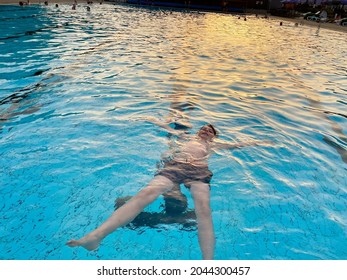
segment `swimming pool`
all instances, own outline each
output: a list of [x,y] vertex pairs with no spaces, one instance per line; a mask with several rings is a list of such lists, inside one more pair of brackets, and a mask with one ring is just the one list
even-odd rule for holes
[[[347,34],[312,27],[296,26],[289,22],[280,25],[278,20],[249,17],[246,21],[234,15],[103,4],[93,5],[90,14],[82,4],[73,12],[70,6],[31,6],[22,8],[15,6],[0,6],[0,115],[1,216],[0,239],[0,259],[201,259],[195,228],[185,229],[179,224],[164,225],[156,227],[122,228],[105,239],[97,252],[88,252],[81,248],[73,249],[64,245],[67,240],[80,237],[97,226],[112,213],[115,199],[134,194],[153,177],[158,160],[168,147],[166,133],[144,120],[148,115],[164,119],[170,115],[183,114],[193,126],[192,134],[207,121],[213,123],[219,131],[221,139],[230,141],[271,140],[276,144],[271,147],[250,147],[232,151],[221,151],[210,158],[210,168],[214,173],[211,187],[211,203],[216,236],[216,259],[347,259],[347,207],[347,115],[347,58],[345,54]],[[149,212],[162,211],[160,199],[145,210]]]

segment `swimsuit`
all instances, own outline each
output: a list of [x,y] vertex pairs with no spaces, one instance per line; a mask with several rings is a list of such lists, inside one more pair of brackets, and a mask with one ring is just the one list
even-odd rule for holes
[[207,166],[203,167],[195,166],[188,163],[184,163],[175,161],[176,160],[172,160],[165,163],[164,167],[155,174],[160,175],[165,177],[169,179],[173,182],[179,184],[183,183],[189,189],[191,181],[198,181],[203,182],[209,184],[213,175],[213,173],[209,170]]

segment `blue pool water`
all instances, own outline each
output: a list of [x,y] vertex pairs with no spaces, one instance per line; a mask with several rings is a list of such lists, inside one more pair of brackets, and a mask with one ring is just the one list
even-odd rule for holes
[[[64,245],[67,240],[80,237],[97,226],[113,212],[115,198],[133,195],[153,177],[158,160],[168,147],[168,138],[162,130],[144,120],[148,115],[163,119],[171,115],[182,113],[193,126],[192,134],[207,121],[218,127],[221,139],[228,141],[271,140],[276,143],[270,147],[250,147],[232,151],[221,151],[210,158],[210,168],[214,173],[211,186],[211,202],[216,238],[216,259],[347,259],[347,78],[346,33],[314,28],[286,22],[281,26],[278,19],[264,19],[249,16],[247,22],[234,15],[144,8],[106,4],[93,6],[89,14],[82,4],[73,12],[70,6],[31,6],[22,8],[15,6],[0,6],[0,192],[1,198],[0,259],[201,259],[195,227],[186,229],[179,224],[163,225],[156,227],[122,228],[105,239],[98,251],[88,252],[80,248],[70,248]],[[147,212],[162,212],[162,198],[147,208]],[[183,189],[189,200],[189,208],[193,207],[188,191]]]

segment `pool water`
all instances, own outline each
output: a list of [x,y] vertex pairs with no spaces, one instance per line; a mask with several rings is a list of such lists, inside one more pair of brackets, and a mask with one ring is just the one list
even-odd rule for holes
[[[182,115],[193,127],[191,134],[208,121],[217,126],[220,140],[234,142],[256,140],[272,140],[275,145],[242,148],[234,151],[223,150],[212,156],[209,163],[214,174],[211,184],[211,205],[216,237],[216,259],[347,259],[347,79],[346,33],[293,24],[289,22],[249,16],[246,21],[236,15],[106,4],[93,6],[89,13],[82,4],[74,12],[69,5],[52,6],[0,6],[0,192],[1,198],[0,259],[56,259],[201,259],[195,227],[185,228],[178,224],[164,224],[153,227],[124,227],[107,237],[97,251],[89,252],[81,248],[70,248],[64,245],[67,240],[80,237],[97,226],[113,212],[115,198],[133,195],[153,177],[158,161],[172,140],[159,128],[143,119],[151,115],[163,120],[171,116]],[[154,213],[163,211],[161,197],[145,211]],[[189,198],[189,209],[194,207],[187,189],[181,189]]]

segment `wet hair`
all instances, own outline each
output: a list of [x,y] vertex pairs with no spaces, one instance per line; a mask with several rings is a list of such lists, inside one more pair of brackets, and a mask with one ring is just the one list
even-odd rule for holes
[[217,134],[218,134],[216,129],[215,128],[212,124],[208,124],[207,127],[208,125],[211,129],[212,128],[213,131],[215,136],[217,136]]

